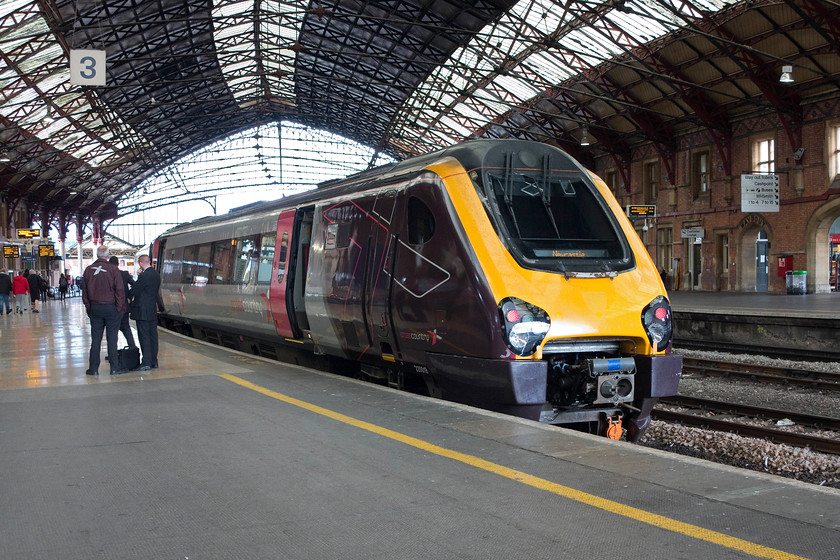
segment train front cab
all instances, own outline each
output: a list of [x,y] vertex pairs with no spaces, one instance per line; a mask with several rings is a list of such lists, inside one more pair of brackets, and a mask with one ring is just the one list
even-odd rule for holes
[[646,250],[606,186],[557,149],[542,145],[514,146],[497,144],[498,148],[459,159],[466,172],[458,171],[459,164],[444,161],[430,168],[443,180],[471,252],[476,276],[487,289],[484,302],[493,308],[496,320],[486,338],[498,344],[483,354],[465,355],[428,353],[427,364],[441,387],[444,398],[468,402],[553,424],[599,427],[600,433],[626,433],[629,440],[638,438],[650,422],[649,414],[658,397],[675,394],[681,371],[681,357],[670,355],[671,312],[660,278]]

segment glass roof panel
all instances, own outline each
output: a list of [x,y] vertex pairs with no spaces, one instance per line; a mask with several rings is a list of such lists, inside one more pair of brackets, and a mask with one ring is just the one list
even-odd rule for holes
[[294,88],[295,52],[289,48],[297,42],[305,13],[296,2],[260,2],[256,10],[254,0],[214,0],[213,14],[214,18],[214,38],[216,43],[218,60],[231,92],[240,104],[259,101],[258,96],[264,94],[260,82],[260,73],[256,70],[261,64],[274,75],[290,76],[283,79],[269,79],[270,96],[294,100]]
[[[605,0],[595,0],[577,8],[573,5],[562,6],[555,0],[520,0],[509,12],[477,33],[470,44],[454,53],[452,57],[433,72],[429,77],[406,101],[394,121],[392,133],[399,136],[401,127],[410,122],[418,123],[417,115],[422,113],[431,128],[437,122],[445,122],[441,116],[459,110],[458,100],[470,94],[487,107],[488,115],[496,115],[509,110],[514,105],[538,95],[541,90],[573,78],[589,67],[622,56],[633,45],[654,40],[674,29],[669,22],[679,22],[681,17],[698,17],[702,15],[693,5],[711,13],[740,0],[693,0],[689,3],[676,0],[625,0],[617,11]],[[517,99],[504,101],[479,88],[488,83],[502,87]],[[417,143],[439,142],[443,137],[429,127]],[[588,9],[587,16],[593,18],[593,26],[588,26],[578,17],[581,9]],[[524,76],[538,76],[541,82],[531,84]],[[613,28],[619,28],[624,34],[620,35]],[[505,72],[499,73],[498,68],[506,68]],[[475,131],[465,131],[465,137]],[[462,127],[452,127],[463,132]],[[516,72],[521,65],[523,72]]]
[[[69,58],[64,49],[54,38],[42,15],[35,15],[24,22],[17,23],[0,35],[3,53],[8,59],[8,67],[0,76],[0,84],[9,97],[0,96],[0,113],[28,133],[59,150],[73,149],[69,155],[81,158],[95,147],[102,153],[95,160],[85,159],[86,163],[96,166],[100,162],[114,156],[112,145],[119,149],[123,149],[125,139],[138,135],[115,114],[109,114],[107,120],[121,130],[121,136],[108,142],[90,135],[90,115],[95,113],[84,95],[69,84]],[[41,14],[40,3],[36,0],[3,1],[0,7],[0,18],[18,9],[33,14]],[[96,95],[96,89],[89,89],[87,95]],[[32,79],[38,81],[32,86],[28,85]]]

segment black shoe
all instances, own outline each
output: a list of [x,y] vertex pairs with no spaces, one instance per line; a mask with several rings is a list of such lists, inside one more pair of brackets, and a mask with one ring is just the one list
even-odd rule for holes
[[87,374],[86,375],[94,376],[98,375],[98,372],[96,371],[92,371],[88,369],[85,373]]
[[40,312],[36,309],[33,309],[32,312],[34,313],[38,313]]
[[146,365],[142,365],[137,368],[137,371],[148,371],[152,369],[152,366]]
[[128,372],[128,370],[126,369],[120,369],[118,370],[114,370],[110,372],[111,375],[115,375],[122,374]]

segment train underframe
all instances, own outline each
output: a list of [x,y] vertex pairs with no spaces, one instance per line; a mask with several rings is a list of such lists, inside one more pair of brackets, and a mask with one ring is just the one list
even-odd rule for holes
[[280,361],[363,379],[414,393],[423,394],[553,425],[568,427],[617,439],[638,440],[649,424],[651,411],[659,397],[676,395],[683,359],[676,355],[603,357],[603,353],[572,352],[544,354],[541,360],[495,360],[443,354],[426,354],[426,364],[400,363],[360,362],[318,353],[312,344],[290,346],[277,341],[244,334],[232,334],[217,327],[161,316],[161,325],[172,330],[226,347]]

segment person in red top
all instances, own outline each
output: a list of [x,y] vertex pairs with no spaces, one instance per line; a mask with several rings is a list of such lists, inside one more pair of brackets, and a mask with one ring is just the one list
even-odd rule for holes
[[16,312],[21,314],[28,309],[28,305],[30,300],[29,293],[29,284],[27,278],[23,276],[23,271],[13,278],[13,292],[15,299]]
[[106,333],[107,343],[111,374],[119,374],[128,371],[121,365],[117,348],[118,336],[121,320],[127,306],[123,280],[119,268],[108,262],[109,248],[103,245],[96,248],[97,260],[84,270],[82,297],[91,326],[91,346],[89,356],[89,367],[85,374],[97,376],[101,358],[101,344],[104,329]]

